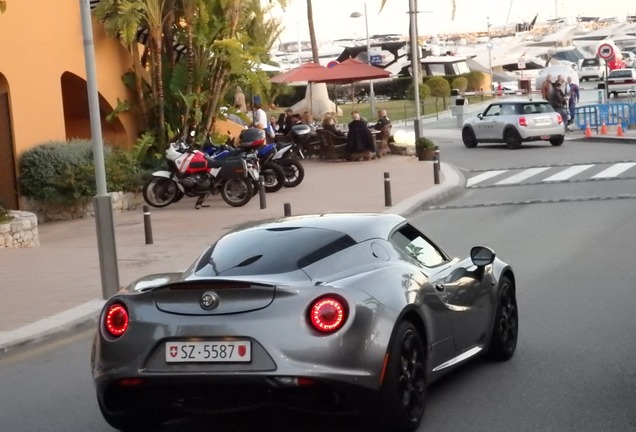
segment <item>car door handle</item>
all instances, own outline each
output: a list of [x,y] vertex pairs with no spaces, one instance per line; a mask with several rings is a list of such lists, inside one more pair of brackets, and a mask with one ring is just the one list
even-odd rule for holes
[[440,292],[442,292],[446,289],[445,288],[444,284],[440,283],[435,285],[435,289]]

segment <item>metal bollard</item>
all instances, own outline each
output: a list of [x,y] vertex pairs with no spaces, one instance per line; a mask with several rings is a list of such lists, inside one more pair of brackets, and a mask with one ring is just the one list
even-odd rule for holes
[[260,175],[258,185],[259,189],[260,209],[265,209],[266,207],[266,194],[264,184],[264,177]]
[[153,244],[153,238],[152,231],[150,214],[149,207],[148,205],[143,205],[144,230],[145,232],[145,241],[147,245],[149,244]]
[[287,217],[292,215],[291,208],[291,204],[289,203],[284,203],[284,216]]
[[440,169],[440,154],[439,149],[436,149],[435,151],[433,163],[434,184],[439,184],[440,182],[440,177],[439,173]]
[[390,181],[390,175],[388,172],[384,172],[384,186],[385,202],[385,206],[389,207],[392,206],[391,188]]

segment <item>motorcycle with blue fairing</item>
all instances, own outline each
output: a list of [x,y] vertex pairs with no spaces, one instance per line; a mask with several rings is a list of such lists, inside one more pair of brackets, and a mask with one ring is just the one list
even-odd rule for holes
[[[304,168],[300,161],[292,156],[296,153],[300,153],[302,158],[302,153],[295,149],[296,143],[280,144],[278,147],[276,143],[266,144],[264,131],[254,128],[243,130],[239,136],[239,149],[234,148],[235,138],[229,138],[224,145],[213,145],[208,139],[201,149],[215,159],[233,156],[243,151],[252,151],[258,156],[261,172],[264,176],[265,188],[266,192],[274,192],[283,187],[294,187],[300,184],[304,178]],[[281,169],[283,176],[281,182]]]

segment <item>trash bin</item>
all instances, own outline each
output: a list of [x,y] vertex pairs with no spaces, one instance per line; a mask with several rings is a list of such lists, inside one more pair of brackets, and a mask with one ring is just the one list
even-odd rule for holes
[[465,98],[461,97],[458,97],[455,101],[455,105],[457,106],[461,106],[465,105]]
[[521,90],[524,94],[528,95],[532,92],[531,83],[530,79],[519,79],[518,86],[520,91]]

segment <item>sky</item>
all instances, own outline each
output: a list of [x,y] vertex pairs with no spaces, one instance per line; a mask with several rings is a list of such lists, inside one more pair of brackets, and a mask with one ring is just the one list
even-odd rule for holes
[[[489,20],[492,28],[520,22],[530,22],[538,12],[538,22],[552,19],[557,15],[561,17],[570,16],[597,16],[604,18],[619,16],[636,15],[636,3],[629,0],[492,0],[490,9],[484,6],[485,2],[474,0],[456,0],[456,19],[451,20],[452,0],[418,0],[418,27],[420,35],[431,34],[441,34],[468,31],[486,31]],[[355,11],[364,14],[364,8],[366,3],[369,29],[369,35],[391,33],[408,34],[408,10],[409,0],[388,0],[383,12],[378,14],[382,0],[313,0],[314,22],[317,40],[328,41],[343,38],[366,38],[364,17],[351,19],[350,14]],[[274,16],[281,16],[285,29],[281,37],[282,42],[309,40],[307,21],[306,0],[288,0],[289,4],[285,11],[274,11]]]

